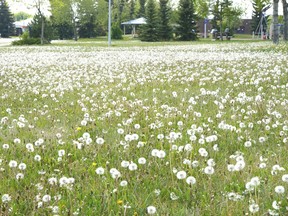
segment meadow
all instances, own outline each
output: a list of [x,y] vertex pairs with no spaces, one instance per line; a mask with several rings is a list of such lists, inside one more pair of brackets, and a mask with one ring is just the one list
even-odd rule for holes
[[110,215],[134,216],[151,215],[187,216],[198,215],[288,215],[288,67],[287,44],[275,46],[268,42],[238,42],[224,43],[167,44],[160,46],[118,46],[110,48],[86,45],[62,45],[26,47],[0,47],[0,215]]

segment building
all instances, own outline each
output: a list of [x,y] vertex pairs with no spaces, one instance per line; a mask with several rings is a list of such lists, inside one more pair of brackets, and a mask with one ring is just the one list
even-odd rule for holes
[[28,27],[32,20],[32,18],[30,18],[28,19],[14,22],[16,33],[17,36],[21,35],[26,31],[28,30]]

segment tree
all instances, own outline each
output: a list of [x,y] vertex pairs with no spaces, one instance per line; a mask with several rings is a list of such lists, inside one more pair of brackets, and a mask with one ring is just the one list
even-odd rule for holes
[[234,31],[234,29],[241,25],[241,16],[243,12],[240,8],[234,7],[232,7],[232,2],[228,2],[228,4],[226,3],[223,10],[222,19],[222,25],[221,29],[223,33],[223,29],[229,29],[229,34],[232,35],[233,35]]
[[145,15],[145,6],[146,0],[139,0],[140,7],[138,11],[138,17],[137,15],[138,19],[140,17],[144,17]]
[[196,33],[197,29],[196,24],[196,16],[194,13],[194,9],[193,0],[180,0],[179,4],[178,9],[179,16],[177,24],[179,25],[177,28],[177,36],[178,34],[180,40],[188,41],[191,40],[195,40],[197,39],[197,35]]
[[12,13],[11,13],[8,5],[6,1],[4,0],[0,0],[0,31],[1,37],[8,37],[13,34],[14,30],[14,24],[13,26],[14,21]]
[[198,17],[203,18],[207,18],[209,14],[209,8],[211,3],[210,0],[194,0],[195,13],[196,13]]
[[172,39],[172,28],[170,24],[171,9],[168,5],[169,0],[160,0],[159,17],[159,32],[158,30],[159,35],[159,39],[162,40],[168,41],[168,40]]
[[[32,22],[29,25],[29,34],[30,38],[40,39],[40,43],[43,44],[48,43],[52,40],[53,36],[53,31],[51,23],[45,18],[47,17],[43,17],[39,14],[36,14],[33,18]],[[45,31],[43,31],[43,24],[45,27]],[[43,38],[43,39],[41,38],[42,36]],[[44,21],[44,25],[43,23]],[[42,34],[43,32],[43,36]]]
[[146,24],[142,26],[142,30],[140,36],[141,40],[144,41],[150,41],[150,42],[154,41],[158,41],[158,19],[155,1],[153,0],[148,0],[146,8],[145,7],[146,13],[145,17],[146,19]]
[[130,3],[129,18],[130,20],[135,19],[135,0],[131,0]]
[[[267,23],[265,22],[266,19],[265,14],[263,10],[264,9],[269,5],[269,0],[253,0],[252,4],[253,6],[252,23],[252,32],[253,30],[256,34],[257,33],[256,31],[260,30],[261,26],[260,27],[261,23],[263,26],[262,27],[264,32],[266,32],[267,27]],[[262,19],[262,23],[261,22],[261,17]],[[263,20],[264,18],[265,20]]]
[[87,38],[96,37],[96,28],[97,4],[95,0],[77,0],[77,8],[78,6],[77,12],[77,16],[79,28],[79,36],[82,38]]
[[213,18],[211,22],[213,28],[220,30],[220,37],[222,41],[223,39],[223,29],[228,28],[230,34],[234,32],[231,32],[236,26],[240,24],[240,16],[241,16],[243,12],[241,9],[232,6],[232,1],[230,0],[218,0],[213,4],[212,8],[212,12]]
[[14,14],[14,18],[16,22],[17,21],[25,20],[32,17],[33,16],[25,12],[21,11],[19,12]]
[[73,38],[74,34],[74,30],[72,20],[70,1],[68,0],[50,0],[51,10],[52,15],[51,18],[53,25],[55,28],[60,39],[69,39]]
[[41,41],[41,45],[43,45],[45,40],[44,35],[45,35],[44,30],[45,32],[45,20],[46,20],[44,12],[46,8],[46,10],[47,10],[49,6],[49,2],[45,0],[34,0],[34,5],[36,9],[41,22],[41,35],[40,37]]
[[213,29],[220,29],[219,23],[217,22],[221,19],[220,10],[220,0],[217,0],[212,6],[211,12],[213,16],[213,20],[212,18],[211,23]]
[[279,42],[279,37],[278,22],[278,12],[279,0],[273,0],[273,42],[274,44],[278,44]]
[[288,41],[288,4],[286,0],[282,0],[283,10],[284,26],[283,32],[284,30],[283,39],[286,41]]

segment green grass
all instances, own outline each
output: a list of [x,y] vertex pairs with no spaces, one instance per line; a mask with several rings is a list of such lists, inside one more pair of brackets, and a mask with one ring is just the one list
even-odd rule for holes
[[[147,215],[147,206],[156,206],[156,215],[250,215],[249,207],[255,202],[260,208],[254,215],[265,215],[271,210],[273,201],[281,201],[280,208],[274,212],[287,216],[287,182],[282,181],[282,176],[287,173],[288,127],[287,78],[286,44],[275,46],[268,42],[227,41],[223,42],[217,41],[146,43],[135,40],[113,41],[114,47],[107,49],[105,38],[88,40],[70,41],[49,46],[17,47],[0,48],[1,61],[0,110],[0,197],[7,193],[12,199],[6,202],[0,199],[1,215]],[[185,171],[187,175],[195,177],[197,183],[189,186],[185,179],[177,179],[178,171]],[[227,164],[235,165],[237,160],[245,160],[245,168],[230,173]],[[249,192],[245,185],[254,177],[259,177],[260,184]],[[27,168],[22,170],[8,166],[11,160],[26,164]],[[124,161],[137,164],[137,170],[132,171],[120,165]],[[204,172],[208,164],[213,158],[215,172],[210,175]],[[165,151],[165,157],[155,157],[151,154],[154,149]],[[73,178],[76,182],[62,185],[59,180],[64,177]],[[285,194],[276,194],[275,187],[280,185],[285,187]],[[115,178],[109,173],[113,167],[122,175]],[[98,167],[104,167],[104,175],[99,175],[95,172]],[[283,170],[277,170],[272,174],[273,165],[279,165]],[[146,158],[146,164],[137,163],[140,157]],[[201,147],[207,151],[208,156],[200,155]],[[100,137],[106,141],[100,146],[96,141]],[[91,143],[83,138],[88,132],[91,138]],[[27,149],[28,142],[33,145],[33,152]],[[23,179],[15,179],[19,173],[25,174]],[[58,179],[56,184],[49,183],[52,177]],[[252,147],[245,147],[245,141],[251,141]],[[123,180],[129,182],[125,188],[120,185]],[[35,161],[35,155],[41,155],[41,161]],[[64,156],[59,156],[59,150],[65,150]],[[51,200],[46,202],[46,195],[51,196]],[[118,129],[124,129],[124,134],[119,133]],[[8,143],[8,150],[1,147]],[[258,167],[265,162],[266,168]],[[212,135],[218,139],[211,140]],[[84,118],[88,124],[83,124]]]
[[[134,38],[130,35],[127,35],[123,36],[123,40],[112,40],[112,47],[132,47],[139,46],[143,47],[150,46],[176,45],[202,44],[235,43],[242,43],[261,42],[261,40],[257,39],[252,39],[252,37],[248,35],[244,35],[240,34],[239,35],[235,35],[230,41],[225,40],[221,41],[220,40],[214,41],[210,38],[201,38],[197,41],[186,41],[188,42],[178,41],[156,42],[143,42],[138,38]],[[81,38],[77,41],[70,40],[58,41],[54,41],[51,45],[62,46],[95,46],[104,47],[108,46],[108,41],[107,37],[96,37],[98,38],[85,39],[81,39]]]

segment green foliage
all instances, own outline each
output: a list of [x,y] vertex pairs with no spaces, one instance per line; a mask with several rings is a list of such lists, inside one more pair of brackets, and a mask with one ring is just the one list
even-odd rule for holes
[[79,29],[79,34],[80,38],[89,38],[96,37],[96,26],[95,17],[92,15],[89,20],[80,24]]
[[[287,89],[288,77],[285,69],[288,65],[286,58],[288,46],[283,43],[276,47],[268,42],[240,42],[214,43],[209,40],[209,46],[188,42],[165,43],[171,46],[124,48],[99,48],[98,43],[93,47],[88,43],[66,46],[30,47],[0,49],[0,56],[5,59],[0,62],[2,86],[0,131],[1,153],[0,215],[60,215],[147,216],[147,206],[156,206],[156,213],[152,216],[214,216],[269,215],[276,201],[279,208],[272,214],[287,215],[287,159],[288,155],[287,136]],[[252,214],[249,206],[254,203],[259,205],[259,211]],[[275,187],[283,185],[286,193],[279,194],[275,192]],[[195,185],[187,184],[187,179],[192,176],[196,179]],[[18,163],[16,167],[8,166],[13,159]],[[105,140],[103,145],[97,144],[97,137]],[[137,164],[137,170],[130,170],[132,162]],[[101,166],[104,170],[103,176],[96,172]],[[205,169],[212,167],[215,172],[208,174]],[[12,198],[5,202],[3,194],[7,194]],[[24,171],[21,167],[20,162],[28,165]],[[178,177],[179,172],[184,172],[186,177]],[[121,186],[123,181],[127,181],[129,185]],[[144,157],[147,163],[138,162]],[[129,167],[123,167],[124,161]],[[280,68],[275,73],[275,66]],[[115,172],[122,174],[115,177]]]
[[7,0],[0,0],[0,31],[1,37],[8,37],[12,35],[13,35],[15,29],[13,24],[14,20],[12,13],[11,13],[8,5],[6,1]]
[[129,18],[130,20],[135,19],[135,0],[131,0],[130,2],[129,13]]
[[63,23],[53,24],[53,28],[55,29],[55,37],[57,37],[61,40],[66,39],[72,39],[73,37],[73,27],[71,23],[69,22],[61,22]]
[[[29,26],[29,32],[30,38],[41,38],[41,36],[42,20],[41,15],[37,14],[33,17],[33,19],[30,25]],[[51,22],[44,17],[43,16],[44,20],[44,43],[50,43],[54,36],[54,34]]]
[[218,21],[221,19],[220,8],[220,1],[218,0],[212,5],[212,9],[211,12],[213,16],[213,19],[211,21],[212,28],[220,30],[218,29],[220,29]]
[[140,8],[139,8],[137,17],[139,18],[140,17],[144,17],[146,15],[145,8],[146,10],[145,6],[146,0],[139,0],[139,2]]
[[[252,31],[256,32],[255,33],[260,30],[260,25],[261,17],[263,16],[262,12],[263,8],[264,8],[268,5],[270,1],[268,0],[253,0],[252,4],[253,4],[252,24]],[[267,24],[265,20],[267,19],[267,16],[263,17],[265,19],[262,23],[263,25],[263,29],[265,32],[267,28]]]
[[41,42],[40,38],[31,38],[30,39],[29,34],[28,32],[24,32],[20,37],[20,40],[13,41],[12,44],[13,45],[40,45],[41,43]]
[[159,40],[158,29],[159,26],[158,17],[156,6],[156,4],[154,0],[148,0],[146,8],[145,7],[146,13],[145,17],[146,19],[146,24],[142,26],[141,31],[140,37],[142,41],[157,41]]
[[32,17],[32,15],[22,11],[19,12],[14,14],[14,18],[16,22],[17,21],[25,20]]
[[220,33],[220,30],[224,31],[224,29],[229,28],[230,32],[230,34],[233,34],[233,30],[238,27],[241,23],[241,18],[240,18],[243,12],[240,8],[234,7],[232,5],[232,0],[217,0],[212,6],[212,12],[213,18],[211,22],[213,28],[217,29]]
[[117,23],[113,24],[111,31],[112,29],[112,36],[111,34],[112,39],[123,39],[123,33],[121,29]]
[[193,0],[180,0],[178,8],[179,18],[177,24],[178,24],[177,31],[177,35],[179,38],[179,39],[184,41],[195,40],[197,39],[197,33],[196,35],[197,30],[196,21],[196,16],[194,12],[194,9]]
[[158,33],[160,41],[161,40],[167,41],[172,39],[173,35],[172,34],[172,28],[170,24],[171,14],[171,9],[168,5],[169,0],[160,0],[159,15],[159,28]]
[[194,0],[194,3],[195,11],[199,17],[203,18],[207,18],[209,13],[209,2],[211,1],[207,0]]

